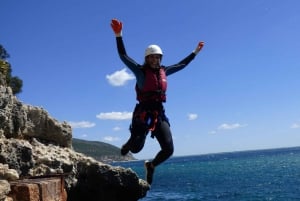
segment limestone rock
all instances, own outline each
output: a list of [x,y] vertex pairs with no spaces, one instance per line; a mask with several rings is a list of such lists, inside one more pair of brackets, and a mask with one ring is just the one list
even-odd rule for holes
[[8,181],[4,180],[0,180],[0,200],[4,200],[5,199],[7,194],[9,193],[11,189],[10,188],[10,183],[9,185]]
[[[22,179],[30,177],[43,176],[63,175],[66,189],[69,201],[93,201],[99,200],[122,201],[135,201],[145,196],[150,187],[144,180],[139,179],[136,173],[130,169],[120,167],[116,167],[99,162],[92,158],[76,152],[72,148],[72,131],[70,126],[65,122],[60,123],[55,119],[51,117],[45,109],[24,104],[17,99],[12,93],[12,89],[4,85],[0,85],[0,162],[6,171],[3,175],[5,179],[3,183],[7,184],[6,180]],[[0,196],[5,193],[10,189],[6,188],[0,192]],[[5,82],[2,77],[0,72],[0,84]]]
[[16,170],[12,169],[9,169],[9,168],[7,164],[4,164],[0,163],[0,179],[5,179],[9,181],[11,181],[19,179],[19,175]]
[[[71,126],[64,122],[60,123],[55,119],[50,116],[46,110],[40,107],[33,106],[24,104],[16,98],[13,94],[11,88],[4,85],[0,85],[0,129],[4,135],[8,138],[16,138],[20,139],[34,137],[49,143],[55,144],[66,147],[71,147],[72,133]],[[0,83],[7,83],[3,79],[5,78],[0,71]]]

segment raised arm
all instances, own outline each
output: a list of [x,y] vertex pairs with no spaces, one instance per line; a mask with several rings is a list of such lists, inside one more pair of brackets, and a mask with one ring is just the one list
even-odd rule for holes
[[111,24],[112,30],[114,31],[116,38],[117,47],[118,53],[120,58],[127,67],[138,77],[141,72],[140,67],[141,65],[136,62],[131,58],[127,55],[126,51],[122,37],[122,32],[123,26],[122,22],[116,19],[112,19]]
[[172,74],[178,71],[183,69],[184,68],[194,59],[196,55],[200,52],[204,45],[204,42],[202,41],[198,43],[194,51],[189,55],[182,60],[178,63],[170,66],[165,67],[167,76]]

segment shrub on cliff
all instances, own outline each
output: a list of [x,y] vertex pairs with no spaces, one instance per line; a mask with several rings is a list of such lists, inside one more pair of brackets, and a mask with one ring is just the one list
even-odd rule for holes
[[21,92],[22,92],[23,81],[18,77],[16,76],[12,76],[12,69],[10,64],[7,60],[10,56],[4,47],[0,44],[0,71],[5,77],[6,75],[6,84],[12,88],[13,94],[17,94]]

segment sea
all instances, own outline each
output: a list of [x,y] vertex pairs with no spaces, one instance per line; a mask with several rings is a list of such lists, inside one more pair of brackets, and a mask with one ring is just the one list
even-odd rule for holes
[[[141,201],[239,201],[300,201],[300,147],[294,147],[292,148],[286,148],[261,150],[199,155],[176,157],[171,158],[156,168],[151,188],[146,195]],[[121,162],[117,162],[113,164],[132,169],[137,173],[140,178],[145,178],[144,161],[140,160],[139,161]]]

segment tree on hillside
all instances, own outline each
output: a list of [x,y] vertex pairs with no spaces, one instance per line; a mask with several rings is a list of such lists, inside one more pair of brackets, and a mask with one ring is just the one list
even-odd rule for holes
[[3,46],[0,43],[0,70],[3,75],[6,76],[6,81],[7,85],[11,87],[13,92],[13,94],[17,94],[21,92],[22,90],[23,82],[20,78],[16,76],[12,76],[12,69],[10,64],[7,60],[10,56]]

